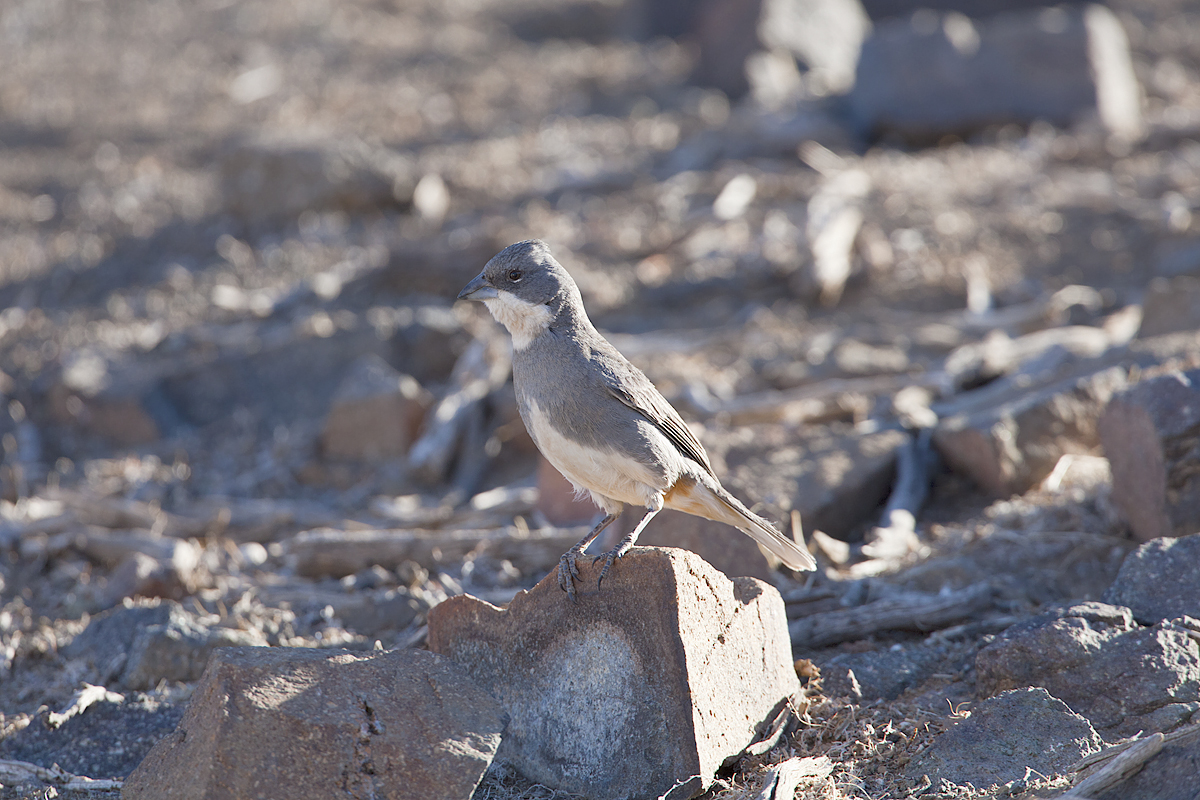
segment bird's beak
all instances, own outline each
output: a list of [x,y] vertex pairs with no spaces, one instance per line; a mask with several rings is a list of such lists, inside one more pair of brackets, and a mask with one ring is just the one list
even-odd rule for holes
[[498,297],[498,293],[495,287],[490,284],[483,273],[481,273],[467,284],[459,294],[458,299],[465,299],[483,301],[483,300],[494,299]]

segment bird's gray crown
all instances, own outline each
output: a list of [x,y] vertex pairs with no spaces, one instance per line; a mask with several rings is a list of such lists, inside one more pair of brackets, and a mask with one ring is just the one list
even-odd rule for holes
[[559,306],[564,301],[582,304],[578,289],[572,278],[553,256],[546,242],[534,239],[520,242],[508,246],[486,263],[481,276],[495,289],[508,292],[520,299],[533,304]]

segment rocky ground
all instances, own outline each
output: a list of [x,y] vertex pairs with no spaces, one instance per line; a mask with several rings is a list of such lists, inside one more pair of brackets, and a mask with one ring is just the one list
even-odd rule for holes
[[[802,523],[822,564],[815,575],[769,573],[787,603],[797,667],[808,685],[799,728],[772,751],[742,759],[708,796],[751,798],[790,756],[827,756],[832,769],[800,781],[799,797],[1050,797],[1068,790],[1076,761],[1135,735],[1167,735],[1137,797],[1200,759],[1186,734],[1200,704],[1197,604],[1153,605],[1161,596],[1197,597],[1195,538],[1126,558],[1146,538],[1122,492],[1124,442],[1153,435],[1101,415],[1133,383],[1200,366],[1200,10],[1183,0],[1114,1],[1144,96],[1141,138],[1111,137],[1095,122],[993,126],[943,137],[933,146],[861,136],[838,97],[730,97],[690,82],[699,52],[686,38],[637,36],[640,4],[601,2],[151,2],[13,0],[0,8],[0,426],[0,758],[35,764],[0,774],[0,797],[111,796],[153,744],[173,729],[212,649],[237,643],[362,649],[424,646],[428,609],[464,591],[500,604],[543,578],[578,534],[515,414],[503,335],[481,308],[453,302],[458,290],[506,243],[543,237],[579,282],[592,318],[692,422],[730,488],[772,519]],[[1194,429],[1163,433],[1182,483],[1158,484],[1175,535],[1200,530],[1187,502]],[[986,751],[1015,718],[1027,726],[1041,770],[1010,777]],[[477,797],[553,796],[500,773],[485,780]],[[824,247],[844,225],[844,276],[831,278]],[[917,514],[915,527],[883,512],[889,495]]]

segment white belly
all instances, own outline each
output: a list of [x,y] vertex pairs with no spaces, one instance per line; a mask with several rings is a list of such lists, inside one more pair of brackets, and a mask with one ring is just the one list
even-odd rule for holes
[[619,502],[649,507],[661,505],[663,493],[669,488],[661,477],[638,461],[611,450],[601,450],[568,439],[549,423],[541,409],[532,400],[529,404],[529,420],[530,434],[546,459],[569,480],[579,493],[587,491]]

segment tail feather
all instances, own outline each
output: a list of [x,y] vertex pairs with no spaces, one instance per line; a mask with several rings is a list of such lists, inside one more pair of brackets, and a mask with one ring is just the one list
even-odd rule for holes
[[747,534],[777,557],[788,567],[797,571],[807,571],[816,569],[816,562],[812,555],[805,549],[779,532],[771,523],[751,511],[740,501],[719,486],[716,496],[733,512],[734,519],[727,522]]
[[771,523],[754,513],[710,477],[706,476],[697,479],[689,477],[682,480],[667,497],[666,505],[691,514],[730,525],[744,532],[777,557],[790,568],[797,571],[815,570],[816,560],[800,545],[780,533]]

